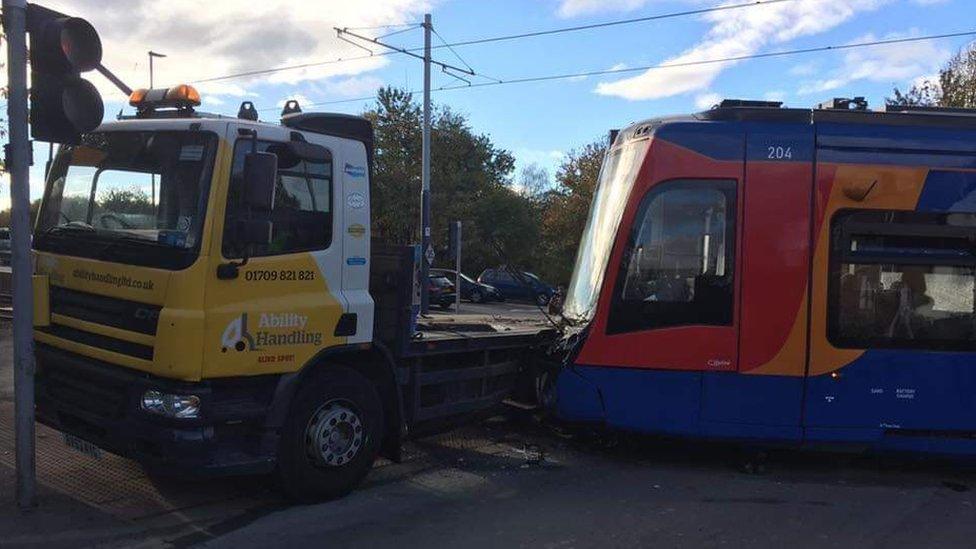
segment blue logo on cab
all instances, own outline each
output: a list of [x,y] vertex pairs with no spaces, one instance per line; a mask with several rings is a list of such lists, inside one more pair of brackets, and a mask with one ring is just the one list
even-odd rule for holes
[[366,168],[363,166],[358,166],[347,163],[345,163],[344,168],[344,172],[351,177],[356,178],[364,178],[366,175]]

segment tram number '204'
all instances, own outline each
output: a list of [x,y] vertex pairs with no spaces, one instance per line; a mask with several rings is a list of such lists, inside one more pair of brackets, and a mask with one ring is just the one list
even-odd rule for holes
[[768,153],[767,158],[777,160],[788,159],[792,159],[792,147],[788,146],[767,146],[767,151]]

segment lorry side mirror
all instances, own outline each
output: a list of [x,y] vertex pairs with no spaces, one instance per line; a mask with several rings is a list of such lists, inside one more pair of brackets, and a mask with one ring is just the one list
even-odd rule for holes
[[265,152],[252,152],[245,155],[243,177],[243,204],[254,214],[269,213],[273,208],[277,177],[278,163],[277,155]]

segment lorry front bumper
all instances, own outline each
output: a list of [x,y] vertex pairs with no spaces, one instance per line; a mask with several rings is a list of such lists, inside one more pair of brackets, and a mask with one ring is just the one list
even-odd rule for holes
[[[37,368],[35,397],[38,422],[85,440],[105,450],[137,461],[156,472],[186,476],[269,473],[274,467],[278,438],[277,429],[267,427],[267,412],[274,394],[279,376],[262,376],[251,378],[235,378],[189,383],[165,379],[113,365],[36,342],[35,349]],[[195,419],[170,419],[141,410],[142,396],[148,389],[177,394],[196,394],[201,400],[199,417]]]

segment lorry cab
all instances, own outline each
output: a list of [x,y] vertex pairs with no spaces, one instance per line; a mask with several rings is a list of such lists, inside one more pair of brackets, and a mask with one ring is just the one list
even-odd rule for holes
[[976,225],[976,115],[971,111],[904,109],[872,112],[855,102],[839,100],[815,109],[784,109],[778,103],[730,101],[701,114],[640,122],[619,133],[605,160],[563,312],[575,325],[581,341],[557,384],[558,411],[563,417],[644,432],[796,443],[849,442],[885,448],[976,453],[976,397],[974,289]]
[[130,99],[138,114],[107,123],[58,152],[51,165],[35,228],[35,343],[38,419],[66,433],[160,470],[189,475],[277,472],[287,494],[307,500],[344,494],[364,477],[379,451],[398,460],[400,440],[420,424],[486,408],[505,398],[518,365],[514,359],[541,330],[479,328],[467,335],[462,318],[449,334],[432,329],[420,334],[414,304],[420,302],[416,247],[371,244],[370,218],[372,126],[365,118],[330,113],[302,113],[296,102],[287,104],[279,124],[258,121],[253,105],[245,102],[237,118],[195,112],[200,96],[189,86],[136,91]]
[[[37,342],[156,375],[188,381],[206,378],[277,373],[288,369],[290,363],[305,361],[320,349],[371,341],[372,305],[368,290],[369,195],[365,135],[359,140],[300,129],[307,124],[349,123],[351,116],[294,114],[282,125],[235,119],[149,119],[108,122],[76,144],[63,147],[52,164],[36,227],[37,272],[51,280],[51,322],[35,331]],[[270,238],[259,244],[244,242],[240,222],[247,214],[241,196],[247,154],[272,151],[278,159]],[[306,161],[289,152],[288,145],[295,143],[321,146],[322,158]]]

